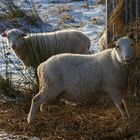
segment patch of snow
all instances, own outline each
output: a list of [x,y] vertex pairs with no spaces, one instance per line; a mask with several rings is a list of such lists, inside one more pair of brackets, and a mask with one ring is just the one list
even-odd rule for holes
[[1,131],[0,134],[0,140],[40,140],[40,138],[34,137],[30,137],[22,135],[14,135],[6,133],[3,131]]

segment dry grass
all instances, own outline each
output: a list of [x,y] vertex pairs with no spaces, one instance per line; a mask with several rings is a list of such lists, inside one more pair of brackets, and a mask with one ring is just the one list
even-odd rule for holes
[[[128,20],[127,22],[129,23],[125,23],[125,0],[118,0],[117,4],[114,10],[113,10],[109,19],[109,30],[112,30],[114,27],[115,33],[115,35],[124,36],[128,33],[128,30],[130,33],[133,29],[133,32],[136,32],[136,22],[131,20],[130,19],[130,1],[128,0],[128,9],[127,13],[129,17],[128,16]],[[136,14],[135,2],[137,1],[134,1],[132,5],[133,9],[132,13],[133,17],[133,20],[137,19],[136,18],[135,16],[136,16],[135,12]],[[139,29],[140,31],[140,28]]]
[[16,134],[20,135],[35,136],[39,137],[45,140],[60,140],[64,139],[69,140],[111,140],[122,140],[126,139],[132,140],[130,139],[136,140],[140,139],[140,133],[139,135],[140,127],[140,118],[139,120],[140,114],[140,106],[129,106],[130,114],[130,118],[125,121],[121,119],[120,114],[118,110],[115,106],[108,106],[104,107],[102,104],[97,105],[85,106],[87,105],[75,107],[63,105],[51,106],[47,107],[44,111],[39,113],[34,124],[32,125],[28,125],[26,120],[29,109],[30,103],[29,99],[19,103],[5,103],[1,104],[0,109],[0,130],[3,130],[9,133]]
[[19,93],[19,91],[17,91],[14,87],[12,82],[11,79],[7,78],[8,79],[4,79],[4,78],[0,76],[0,96],[3,95],[9,97],[15,98]]
[[103,97],[99,99],[97,98],[94,100],[97,102],[87,105],[83,105],[76,107],[59,104],[60,105],[46,107],[44,111],[39,113],[38,114],[34,125],[28,125],[26,121],[30,106],[31,96],[36,92],[32,91],[29,92],[24,99],[19,102],[0,102],[0,131],[4,131],[11,134],[16,135],[26,135],[30,137],[36,136],[41,138],[45,140],[49,139],[50,140],[56,140],[60,139],[60,140],[64,139],[69,140],[73,139],[78,140],[103,140],[114,139],[119,140],[117,139],[123,140],[124,138],[129,139],[133,139],[140,138],[139,131],[139,127],[140,123],[139,119],[140,115],[139,113],[140,109],[139,106],[133,106],[128,110],[133,110],[131,113],[131,117],[128,121],[123,121],[117,108],[113,105],[108,98]]
[[15,18],[22,17],[26,16],[26,15],[25,11],[24,11],[14,4],[15,3],[9,0],[1,0],[0,5],[1,3],[0,11],[4,12],[4,15],[1,15],[1,19],[13,18],[17,17]]
[[61,15],[59,19],[59,24],[62,24],[66,22],[74,21],[73,17],[71,17],[73,16],[67,13],[65,13]]
[[34,10],[24,10],[17,6],[13,1],[9,0],[1,0],[0,3],[0,10],[2,13],[0,16],[0,20],[5,20],[13,24],[13,26],[16,21],[17,23],[17,18],[23,18],[27,24],[33,25],[37,26],[37,22],[40,21],[42,21],[38,15],[38,13],[37,13],[35,8],[32,9]]
[[125,18],[124,19],[125,15],[124,16],[125,12],[124,9],[125,5],[125,1],[124,0],[120,0],[117,5],[115,9],[113,11],[109,19],[109,28],[110,30],[114,28],[115,27],[115,29],[114,29],[116,34],[116,35],[123,36],[125,32],[126,28],[124,28],[125,26],[124,20]]
[[71,11],[72,9],[73,8],[69,5],[64,5],[62,6],[61,4],[59,7],[58,5],[58,10],[59,14],[61,14],[67,11]]
[[130,66],[129,68],[130,68],[129,72],[128,81],[128,87],[130,91],[134,93],[134,95],[136,95],[140,102],[140,51],[137,51],[137,54]]
[[99,0],[98,4],[105,4],[106,2],[106,0]]

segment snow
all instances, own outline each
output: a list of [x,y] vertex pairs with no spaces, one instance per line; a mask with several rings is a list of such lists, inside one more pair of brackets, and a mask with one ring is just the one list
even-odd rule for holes
[[[99,51],[98,45],[98,41],[100,34],[104,28],[105,27],[106,19],[105,13],[106,13],[105,5],[98,5],[97,0],[89,0],[89,9],[85,7],[85,1],[75,2],[69,2],[69,0],[49,0],[49,1],[53,3],[48,3],[48,0],[35,0],[35,1],[28,3],[28,1],[26,0],[14,0],[17,5],[24,9],[29,9],[29,5],[31,9],[31,5],[35,5],[37,11],[42,21],[43,22],[39,23],[38,27],[34,27],[26,24],[23,20],[24,19],[19,19],[19,23],[21,26],[20,28],[21,30],[27,27],[29,30],[29,32],[39,32],[46,31],[51,32],[49,31],[59,30],[67,28],[73,28],[81,31],[87,35],[90,39],[91,41],[91,45],[90,50],[95,52]],[[28,76],[27,71],[24,70],[23,66],[17,57],[10,51],[7,48],[6,40],[0,36],[0,63],[1,67],[0,72],[1,75],[5,75],[6,64],[4,63],[6,59],[9,63],[8,68],[7,68],[9,72],[14,80],[16,82],[19,78],[24,80],[26,79],[30,80],[26,77],[25,79],[20,75],[24,74]],[[13,28],[11,24],[6,24],[8,23],[4,21],[0,21],[0,25],[1,29],[8,29]]]
[[1,132],[0,133],[0,140],[40,140],[40,138],[34,137],[30,138],[26,136],[22,135],[14,135],[14,136],[10,134],[6,133],[3,131]]
[[[85,8],[82,6],[86,3],[84,2],[74,2],[63,4],[55,4],[55,7],[54,4],[49,4],[45,3],[45,0],[43,0],[44,4],[42,6],[39,2],[38,7],[38,11],[41,15],[41,17],[45,19],[53,26],[54,30],[62,29],[66,27],[79,29],[90,37],[91,41],[92,44],[90,49],[93,50],[98,51],[98,40],[99,36],[105,25],[105,17],[106,19],[105,12],[106,14],[105,6],[103,5],[97,5],[97,0],[96,2],[92,0],[92,2],[90,6],[90,9]],[[66,15],[67,15],[71,18],[68,20],[66,20],[62,18]],[[81,26],[83,27],[80,27]]]

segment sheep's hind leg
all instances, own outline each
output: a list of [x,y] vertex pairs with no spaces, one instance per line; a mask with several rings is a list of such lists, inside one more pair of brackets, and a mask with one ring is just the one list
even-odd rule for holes
[[58,104],[60,100],[61,92],[60,90],[53,87],[53,88],[46,89],[46,92],[44,98],[45,98],[44,102],[41,103],[40,107],[40,111],[43,111],[43,108],[44,104],[49,104],[54,105]]
[[[43,103],[40,105],[40,110],[42,112],[44,110],[44,107],[46,104],[56,105],[59,104],[59,101],[60,101],[59,97],[57,97],[53,99],[49,99],[49,100],[47,99],[47,100],[45,100],[46,102]],[[48,100],[48,102],[47,101]],[[46,97],[47,98],[47,97]],[[49,101],[50,100],[50,101]]]

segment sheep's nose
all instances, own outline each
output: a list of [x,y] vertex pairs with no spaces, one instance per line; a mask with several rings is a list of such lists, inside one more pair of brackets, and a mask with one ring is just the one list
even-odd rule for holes
[[128,56],[125,56],[125,60],[129,60],[130,59],[130,55],[126,55]]
[[132,59],[132,55],[129,55],[125,56],[125,61],[130,61]]

